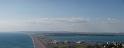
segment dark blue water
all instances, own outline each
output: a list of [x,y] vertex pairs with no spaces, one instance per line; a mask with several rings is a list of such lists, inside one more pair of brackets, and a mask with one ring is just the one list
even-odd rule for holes
[[82,35],[77,36],[79,35],[75,36],[66,36],[62,35],[64,36],[60,35],[62,36],[47,36],[49,40],[50,39],[62,41],[68,40],[69,41],[89,41],[93,42],[91,41],[96,42],[114,42],[112,41],[117,42],[124,42],[124,36],[94,36],[90,35],[92,36],[88,35],[84,35],[80,36]]
[[0,48],[33,48],[32,40],[29,36],[22,33],[0,33]]

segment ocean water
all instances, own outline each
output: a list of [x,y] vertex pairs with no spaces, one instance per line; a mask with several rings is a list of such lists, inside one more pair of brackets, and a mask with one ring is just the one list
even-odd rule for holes
[[81,35],[83,36],[79,35],[73,36],[74,35],[68,36],[66,36],[62,35],[64,36],[60,35],[62,36],[56,35],[58,36],[51,35],[53,36],[49,35],[46,37],[49,39],[61,41],[67,41],[65,40],[70,41],[81,41],[94,42],[124,42],[124,36],[102,36],[88,35]]
[[21,33],[0,33],[0,48],[33,48],[33,45],[32,40],[28,35]]

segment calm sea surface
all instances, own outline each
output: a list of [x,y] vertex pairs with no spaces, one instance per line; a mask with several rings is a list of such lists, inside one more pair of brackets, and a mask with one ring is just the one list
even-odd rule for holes
[[22,33],[0,33],[0,48],[33,48],[32,39],[28,36]]
[[65,35],[61,36],[63,35],[59,36],[60,35],[56,36],[47,36],[47,38],[55,40],[64,41],[66,40],[71,41],[89,41],[93,42],[91,41],[96,42],[114,42],[112,41],[119,42],[124,42],[124,36],[94,36],[90,35],[92,36],[88,35],[84,35],[80,36],[82,35],[77,36],[79,35],[75,36],[63,36]]

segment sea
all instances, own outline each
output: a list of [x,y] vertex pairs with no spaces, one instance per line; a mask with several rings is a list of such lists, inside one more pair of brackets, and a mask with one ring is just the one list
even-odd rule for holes
[[1,32],[0,35],[0,48],[35,48],[33,46],[32,39],[27,35],[23,33],[16,33],[18,32],[14,33],[7,33],[9,32],[5,33]]

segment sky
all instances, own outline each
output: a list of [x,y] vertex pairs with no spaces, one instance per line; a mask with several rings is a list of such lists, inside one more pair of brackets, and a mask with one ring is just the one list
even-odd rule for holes
[[123,17],[124,19],[124,0],[0,0],[0,32],[7,31],[63,31],[80,32],[124,32],[124,28],[123,23],[124,25]]

